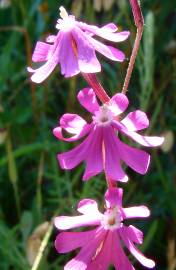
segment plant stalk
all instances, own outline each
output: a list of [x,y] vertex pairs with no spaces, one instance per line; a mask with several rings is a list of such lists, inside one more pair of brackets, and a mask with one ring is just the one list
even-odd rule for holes
[[139,0],[129,0],[132,10],[135,24],[137,28],[136,36],[132,52],[130,59],[129,65],[128,66],[126,75],[123,86],[122,91],[123,95],[124,93],[125,95],[128,90],[129,85],[132,73],[136,59],[140,45],[141,40],[143,32],[144,20],[142,12],[140,7],[140,3]]

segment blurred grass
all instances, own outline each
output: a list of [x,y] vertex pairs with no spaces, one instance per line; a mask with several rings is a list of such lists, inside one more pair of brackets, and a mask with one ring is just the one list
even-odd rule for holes
[[[74,113],[78,112],[86,118],[85,111],[81,109],[76,100],[76,92],[87,84],[79,77],[67,80],[60,76],[58,68],[47,81],[40,85],[35,85],[30,82],[26,69],[31,63],[31,53],[37,40],[43,40],[48,33],[55,33],[54,25],[58,16],[58,6],[63,5],[63,1],[19,0],[14,0],[8,8],[0,10],[0,140],[0,269],[4,270],[8,269],[23,270],[31,269],[27,257],[27,242],[35,228],[46,221],[50,221],[55,214],[74,214],[77,202],[83,197],[90,197],[98,200],[103,207],[102,195],[106,188],[103,174],[86,183],[81,182],[83,165],[71,171],[62,171],[59,167],[56,160],[56,153],[64,151],[70,147],[67,143],[57,142],[52,135],[52,130],[57,124],[59,117],[66,111]],[[176,44],[176,33],[175,29],[176,21],[176,9],[174,1],[157,0],[153,1],[142,0],[142,7],[145,18],[145,29],[140,51],[132,78],[128,95],[131,102],[130,111],[139,107],[147,112],[151,121],[148,134],[162,134],[167,131],[172,131],[175,135],[176,127]],[[176,216],[175,200],[176,196],[176,186],[175,147],[174,145],[167,154],[159,150],[152,150],[152,161],[149,173],[143,177],[134,173],[129,168],[127,171],[131,179],[127,185],[122,185],[125,190],[124,205],[144,204],[150,207],[152,213],[151,218],[145,221],[136,221],[132,222],[145,231],[145,241],[142,248],[147,255],[155,259],[157,263],[157,269],[164,270],[174,270],[174,249],[172,244],[175,240]],[[93,8],[92,1],[69,1],[64,1],[65,7],[79,14],[79,18],[90,23],[104,24],[110,21],[117,23],[120,29],[128,29],[132,32],[130,40],[123,44],[119,44],[129,58],[134,39],[135,29],[130,8],[126,0],[114,1],[113,7],[108,11],[96,12]],[[121,89],[128,61],[121,65],[112,63],[98,55],[103,64],[103,70],[99,77],[103,84],[108,90],[110,95]],[[50,231],[44,232],[44,239],[47,239],[45,252],[41,255],[42,260],[38,269],[62,269],[65,262],[70,255],[58,255],[52,245],[57,232],[52,229],[52,236],[49,242]],[[7,131],[7,137],[3,139],[3,131]],[[140,266],[135,262],[136,268]]]

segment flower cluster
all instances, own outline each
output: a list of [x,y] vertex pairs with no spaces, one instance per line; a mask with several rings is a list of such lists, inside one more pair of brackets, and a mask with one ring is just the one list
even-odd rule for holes
[[[61,69],[61,74],[68,78],[81,73],[90,86],[80,91],[77,96],[79,102],[92,116],[92,120],[89,124],[77,114],[66,113],[60,119],[58,127],[54,128],[53,133],[57,139],[68,142],[73,142],[83,138],[81,143],[65,153],[59,153],[57,157],[62,169],[70,170],[79,165],[83,160],[86,164],[83,178],[84,182],[104,171],[108,187],[104,197],[105,203],[105,211],[102,215],[95,200],[84,199],[79,202],[78,207],[79,215],[74,217],[60,216],[55,218],[55,226],[61,231],[56,238],[55,247],[59,253],[66,253],[76,249],[80,249],[77,255],[65,265],[64,270],[105,270],[112,265],[118,270],[135,270],[123,250],[124,246],[144,267],[153,268],[156,264],[146,257],[137,249],[136,244],[143,244],[143,235],[141,231],[132,225],[127,226],[124,221],[127,219],[149,217],[150,211],[144,205],[126,208],[122,207],[122,200],[123,190],[115,186],[117,181],[128,182],[128,177],[123,167],[124,163],[139,174],[146,174],[150,161],[150,155],[143,150],[123,142],[123,135],[145,147],[155,147],[161,145],[163,141],[161,137],[141,135],[137,132],[145,129],[150,125],[147,115],[139,109],[129,113],[124,117],[120,116],[129,106],[129,101],[125,93],[117,93],[111,99],[96,78],[94,73],[101,71],[101,66],[96,56],[97,51],[113,61],[122,62],[125,58],[125,54],[113,46],[105,45],[93,37],[98,36],[109,41],[118,42],[126,40],[129,35],[129,31],[117,32],[118,28],[112,23],[99,27],[77,21],[73,15],[69,15],[62,6],[59,11],[61,19],[58,19],[56,26],[58,33],[47,38],[46,42],[37,42],[32,58],[33,62],[44,62],[37,70],[29,67],[28,71],[32,73],[31,80],[37,83],[43,82],[52,72],[59,62]],[[64,232],[67,230],[83,226],[94,227],[90,230],[78,232]],[[64,137],[65,132],[70,133],[71,137]],[[97,101],[98,96],[102,104]]]

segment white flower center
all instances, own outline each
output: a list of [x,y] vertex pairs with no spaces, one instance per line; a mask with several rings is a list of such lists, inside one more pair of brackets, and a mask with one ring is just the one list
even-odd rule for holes
[[121,214],[119,212],[118,207],[113,207],[115,208],[109,209],[105,212],[101,222],[101,224],[104,228],[106,230],[113,230],[121,227]]
[[96,124],[100,126],[106,126],[110,124],[111,124],[111,123],[113,119],[113,115],[111,111],[109,110],[108,106],[104,104],[105,105],[101,106],[99,111],[95,113],[95,116],[93,116],[93,119]]
[[62,5],[59,9],[60,13],[60,15],[61,19],[58,20],[56,26],[57,29],[67,32],[71,30],[72,30],[73,26],[74,28],[75,22],[75,17],[73,16],[69,16],[66,10]]

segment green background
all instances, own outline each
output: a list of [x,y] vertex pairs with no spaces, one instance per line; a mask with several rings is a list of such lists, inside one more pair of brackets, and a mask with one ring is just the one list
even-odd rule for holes
[[[79,75],[68,80],[62,77],[58,66],[49,78],[40,85],[36,85],[30,81],[26,68],[31,65],[31,54],[38,39],[43,41],[49,33],[56,33],[55,25],[59,14],[59,6],[63,5],[80,19],[90,24],[103,25],[109,22],[115,22],[121,31],[127,29],[131,31],[131,36],[126,42],[119,44],[118,48],[122,49],[129,60],[135,36],[136,29],[134,24],[130,6],[127,0],[115,0],[111,9],[96,11],[92,1],[69,1],[13,0],[9,8],[0,8],[0,259],[0,269],[31,270],[29,263],[29,253],[35,254],[42,238],[46,248],[42,254],[40,264],[35,269],[62,269],[66,261],[74,255],[58,255],[53,245],[57,232],[52,226],[36,231],[38,225],[51,220],[54,215],[75,214],[78,201],[82,198],[89,197],[99,201],[101,210],[103,207],[103,194],[106,189],[106,185],[103,173],[86,183],[81,180],[84,168],[84,164],[71,171],[62,171],[59,167],[56,160],[56,154],[73,147],[73,144],[64,143],[56,140],[52,134],[52,129],[56,126],[61,115],[66,112],[77,113],[83,117],[89,119],[85,111],[79,105],[76,99],[76,93],[88,84]],[[131,103],[129,110],[140,109],[144,110],[150,118],[150,126],[146,133],[153,135],[174,134],[176,130],[176,96],[175,92],[176,84],[176,8],[175,1],[156,0],[152,1],[143,0],[141,4],[145,19],[144,33],[140,50],[130,84],[128,96]],[[166,142],[171,144],[168,151],[163,152],[161,148],[148,150],[153,156],[148,174],[144,176],[139,175],[128,168],[126,169],[130,179],[129,183],[121,185],[124,189],[124,206],[146,204],[151,210],[151,218],[144,220],[132,220],[131,223],[144,231],[145,239],[141,249],[145,254],[156,261],[158,270],[176,270],[175,245],[176,212],[175,208],[176,192],[176,181],[175,150],[170,137]],[[122,64],[112,63],[97,53],[98,57],[102,64],[102,73],[97,75],[110,96],[121,91],[128,63],[128,59]],[[137,270],[143,268],[131,257]]]

